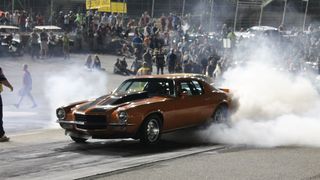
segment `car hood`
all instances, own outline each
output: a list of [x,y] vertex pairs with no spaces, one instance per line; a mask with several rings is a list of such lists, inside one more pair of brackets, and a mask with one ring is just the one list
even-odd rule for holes
[[109,109],[113,109],[118,107],[123,106],[136,101],[150,98],[150,97],[147,92],[138,92],[140,93],[113,94],[102,96],[94,100],[77,106],[76,109],[77,112],[84,112],[89,110],[93,112],[104,112]]

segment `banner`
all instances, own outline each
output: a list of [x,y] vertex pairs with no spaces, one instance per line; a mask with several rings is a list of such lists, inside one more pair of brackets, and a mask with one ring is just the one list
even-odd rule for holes
[[86,0],[86,9],[99,9],[101,5],[101,1],[100,3],[101,0]]
[[101,9],[111,9],[111,0],[99,0],[101,1],[100,6],[98,9],[99,12],[111,12],[109,11],[101,11]]
[[97,10],[100,12],[107,12],[122,13],[127,13],[127,3],[117,2],[111,2],[108,7],[106,4],[106,6],[102,6]]
[[87,10],[92,9],[96,9],[100,12],[108,12],[123,13],[127,13],[127,5],[126,1],[118,2],[113,2],[110,0],[86,0],[86,8]]

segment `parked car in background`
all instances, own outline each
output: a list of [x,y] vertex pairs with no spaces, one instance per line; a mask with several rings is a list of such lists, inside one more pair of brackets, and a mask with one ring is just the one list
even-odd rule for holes
[[[63,29],[57,26],[49,25],[45,26],[35,26],[34,28],[39,34],[44,30],[48,33],[49,37],[48,45],[49,49],[49,52],[48,52],[50,56],[62,56],[63,54],[63,37],[64,33]],[[74,45],[74,40],[70,37],[74,35],[68,34],[70,40],[69,45],[71,49]],[[39,40],[39,48],[40,46],[40,38]],[[53,36],[53,38],[49,38],[52,36]]]
[[1,42],[0,50],[0,54],[5,55],[12,55],[17,56],[15,55],[22,56],[24,52],[23,47],[21,43],[21,39],[19,31],[19,28],[15,26],[4,25],[0,25],[0,44]]
[[251,38],[257,36],[262,36],[260,35],[267,36],[279,36],[281,34],[278,29],[278,28],[273,27],[269,26],[253,26],[244,31],[239,31],[235,32],[235,34],[238,39],[241,38]]
[[234,109],[231,96],[228,89],[221,90],[214,87],[207,82],[203,77],[199,77],[192,74],[169,74],[165,75],[155,75],[134,77],[125,81],[114,91],[111,94],[105,95],[93,100],[87,100],[60,107],[55,111],[58,118],[57,122],[75,142],[82,143],[86,141],[90,138],[99,139],[122,138],[129,138],[140,139],[141,142],[148,144],[155,144],[159,141],[161,134],[199,125],[205,124],[209,122],[216,123],[226,123],[230,112]]

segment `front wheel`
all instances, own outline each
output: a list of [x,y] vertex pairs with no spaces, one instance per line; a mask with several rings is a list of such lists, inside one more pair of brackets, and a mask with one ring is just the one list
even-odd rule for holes
[[227,106],[220,105],[215,111],[212,117],[213,119],[213,123],[226,124],[228,123],[229,119],[229,114]]
[[77,143],[84,143],[89,139],[78,137],[70,136],[73,141]]
[[145,144],[152,145],[152,144],[156,144],[159,142],[161,133],[161,128],[160,119],[159,117],[155,115],[151,115],[146,119],[142,125],[140,135],[140,141]]

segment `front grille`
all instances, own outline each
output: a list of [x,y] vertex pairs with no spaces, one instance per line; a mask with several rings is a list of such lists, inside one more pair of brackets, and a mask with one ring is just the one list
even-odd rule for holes
[[75,114],[75,121],[83,122],[86,124],[82,125],[78,124],[76,126],[77,128],[90,130],[97,129],[105,129],[107,126],[107,121],[105,116],[101,115],[89,115]]

